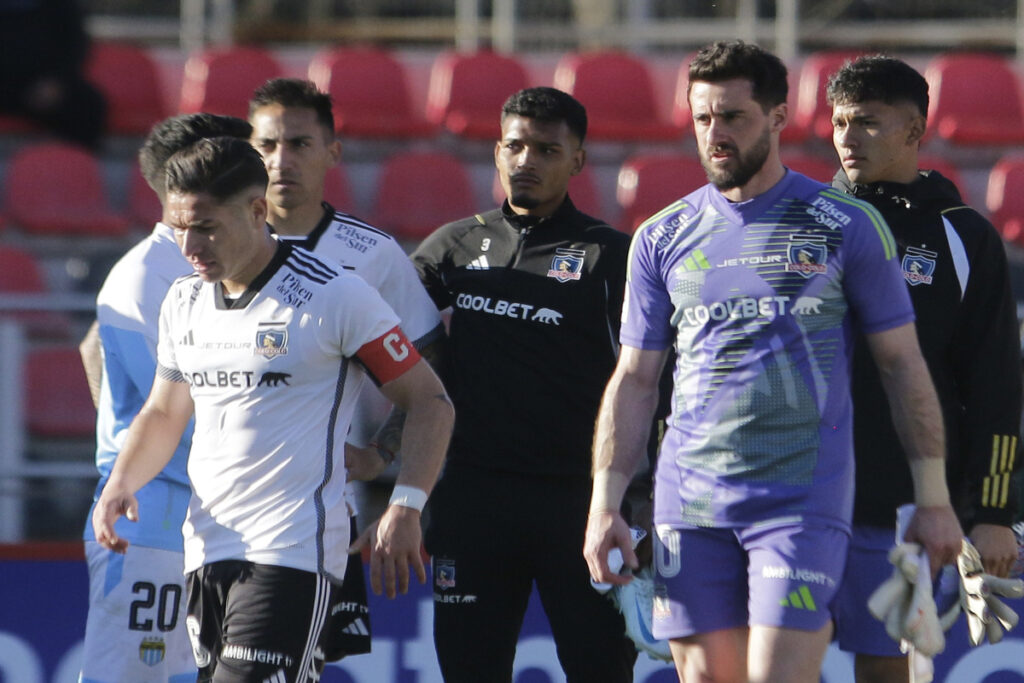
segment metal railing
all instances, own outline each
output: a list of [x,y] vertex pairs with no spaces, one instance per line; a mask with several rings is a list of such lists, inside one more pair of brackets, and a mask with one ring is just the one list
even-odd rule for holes
[[[301,21],[275,16],[275,4],[262,0],[238,3],[233,0],[181,0],[179,17],[104,14],[102,9],[90,18],[90,29],[96,37],[175,41],[186,52],[211,44],[227,44],[238,38],[267,42],[299,41],[303,42],[358,41],[424,45],[472,50],[488,44],[498,51],[511,52],[548,47],[567,49],[598,45],[641,51],[659,49],[687,50],[717,38],[737,37],[761,43],[786,59],[823,47],[861,47],[874,49],[939,50],[967,47],[979,47],[1024,53],[1024,0],[1002,0],[991,7],[953,11],[949,3],[934,0],[899,5],[921,5],[919,12],[898,12],[880,2],[873,18],[849,12],[850,0],[775,0],[773,11],[766,11],[757,0],[735,0],[715,3],[716,11],[667,12],[652,0],[609,1],[615,18],[602,21],[574,21],[570,10],[548,17],[524,0],[492,0],[488,7],[477,0],[449,0],[435,3],[409,2],[409,16],[387,16],[365,12],[336,15],[330,2],[310,2]],[[416,12],[423,4],[441,10],[434,13]],[[696,0],[679,6],[701,6]]]

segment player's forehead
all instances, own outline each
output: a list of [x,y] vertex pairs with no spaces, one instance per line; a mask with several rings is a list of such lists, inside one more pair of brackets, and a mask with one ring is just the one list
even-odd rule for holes
[[229,204],[231,200],[226,201],[220,200],[205,192],[194,192],[168,191],[166,195],[164,216],[167,223],[174,227],[186,228],[190,225],[194,225],[221,222],[225,214],[230,212]]
[[916,106],[910,102],[888,102],[878,99],[856,101],[838,102],[833,103],[833,120],[842,119],[870,119],[893,120],[911,118],[917,114]]
[[566,147],[573,146],[573,136],[567,122],[563,120],[543,120],[510,113],[502,122],[501,128],[503,141],[515,141],[527,143],[541,143]]
[[742,77],[728,80],[711,82],[705,81],[693,81],[690,86],[689,99],[691,110],[694,114],[718,114],[730,111],[743,111],[755,109],[761,110],[761,105],[753,97],[753,83],[749,80]]
[[289,107],[276,103],[271,103],[255,110],[250,117],[250,122],[253,127],[252,137],[253,141],[273,141],[282,142],[292,139],[307,138],[322,140],[330,134],[324,125],[320,123],[315,110],[307,107]]

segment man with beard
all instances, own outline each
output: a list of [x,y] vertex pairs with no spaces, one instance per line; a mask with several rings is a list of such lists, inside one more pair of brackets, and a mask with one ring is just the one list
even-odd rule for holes
[[590,458],[593,424],[604,385],[614,366],[629,237],[597,219],[580,213],[568,195],[568,182],[584,167],[587,118],[583,105],[569,95],[552,88],[531,88],[514,93],[501,108],[501,138],[494,146],[494,161],[507,198],[502,207],[442,226],[425,240],[411,257],[438,309],[453,307],[448,342],[442,355],[442,376],[459,414],[446,468],[431,506],[425,543],[434,560],[434,640],[442,674],[448,683],[511,682],[517,638],[534,582],[550,624],[567,682],[628,683],[637,653],[612,602],[592,588],[581,550],[591,487]]
[[866,335],[886,388],[914,478],[917,512],[907,535],[927,547],[934,568],[955,558],[962,536],[944,480],[942,415],[916,340],[912,309],[887,225],[870,206],[785,168],[779,158],[779,135],[787,120],[785,67],[778,58],[753,45],[734,40],[704,47],[689,66],[689,97],[699,153],[711,183],[674,203],[640,226],[631,249],[620,339],[623,347],[598,415],[594,457],[594,485],[584,553],[596,579],[622,585],[630,578],[609,572],[606,557],[617,546],[630,566],[637,566],[627,526],[618,511],[624,490],[647,442],[647,425],[655,407],[657,381],[670,346],[677,351],[673,400],[656,472],[655,519],[659,544],[655,551],[653,636],[669,639],[680,681],[816,683],[832,630],[830,607],[844,569],[853,495],[852,421],[848,371],[851,336],[855,325]]

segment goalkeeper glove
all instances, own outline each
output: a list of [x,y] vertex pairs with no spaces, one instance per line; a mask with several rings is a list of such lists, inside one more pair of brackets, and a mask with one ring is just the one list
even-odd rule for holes
[[976,646],[982,643],[987,636],[989,643],[997,643],[1001,641],[1005,633],[1015,627],[1019,620],[1018,614],[995,596],[1018,598],[1024,596],[1024,581],[1017,579],[1002,579],[984,573],[979,553],[968,540],[964,539],[962,543],[962,549],[957,559],[957,565],[960,576],[960,592],[963,609],[967,616],[969,639],[972,646]]

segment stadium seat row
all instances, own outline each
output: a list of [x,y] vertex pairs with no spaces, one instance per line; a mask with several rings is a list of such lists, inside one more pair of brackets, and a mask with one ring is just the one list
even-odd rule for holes
[[[533,84],[523,63],[514,56],[485,51],[473,53],[441,52],[432,64],[425,112],[415,107],[404,65],[392,51],[370,47],[334,47],[317,52],[308,64],[308,77],[334,97],[337,133],[346,137],[398,139],[432,137],[442,130],[468,139],[493,139],[497,133],[495,113],[509,93]],[[619,51],[568,52],[557,63],[552,84],[574,95],[588,107],[593,140],[656,142],[680,139],[690,125],[686,94],[688,56],[678,69],[672,108],[667,120],[661,112],[649,66],[642,57]],[[1024,112],[1020,82],[1010,62],[1000,54],[942,53],[928,62],[925,75],[931,87],[930,128],[932,135],[958,145],[1024,144]],[[200,111],[245,116],[247,102],[255,87],[285,70],[269,49],[247,45],[195,52],[185,64],[177,111],[185,113]],[[164,101],[157,64],[146,49],[122,43],[101,42],[94,45],[87,72],[109,97],[113,133],[142,136],[156,120],[174,112]],[[823,98],[827,77],[856,52],[815,52],[791,72],[791,118],[782,142],[798,144],[812,137],[831,137],[830,112]],[[27,123],[0,117],[0,132],[25,130]]]
[[[7,218],[0,225],[3,230],[19,229],[27,235],[82,237],[124,237],[132,231],[146,230],[161,213],[156,197],[135,168],[131,176],[125,210],[116,211],[107,198],[100,158],[85,150],[61,143],[40,143],[22,147],[8,160],[0,205]],[[373,204],[366,218],[404,241],[419,241],[440,225],[494,205],[488,202],[481,206],[474,194],[470,170],[456,157],[444,151],[414,150],[395,153],[381,162]],[[681,152],[637,154],[626,159],[617,172],[616,203],[621,215],[608,215],[590,167],[570,181],[570,194],[582,211],[614,221],[621,229],[631,231],[646,217],[706,182],[703,170],[694,155]],[[1007,241],[1024,245],[1024,156],[1007,155],[990,170],[985,205]],[[788,166],[822,182],[829,182],[837,169],[834,160],[783,150],[783,160]],[[356,212],[344,167],[336,167],[327,176],[326,197],[334,206]],[[937,170],[962,188],[958,169],[939,157],[925,156],[920,166]],[[497,204],[504,197],[495,177],[491,198]]]

